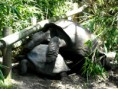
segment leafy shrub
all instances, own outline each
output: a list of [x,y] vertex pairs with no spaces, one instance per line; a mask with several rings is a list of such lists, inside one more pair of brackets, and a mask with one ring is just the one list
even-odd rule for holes
[[[117,6],[118,2],[115,0],[86,0],[88,1],[83,0],[83,2],[81,2],[82,5],[87,3],[88,7],[82,14],[80,14],[78,18],[79,18],[78,22],[82,25],[89,29],[89,30],[95,34],[102,40],[104,44],[104,48],[106,52],[106,53],[110,51],[116,51],[117,55],[118,55],[118,35],[117,36],[118,32],[118,8]],[[86,61],[83,67],[83,74],[86,74],[87,76],[88,77],[95,74],[95,75],[100,73],[103,74],[100,72],[105,72],[103,71],[104,69],[100,66],[102,65],[94,64],[93,64],[91,60],[92,60],[92,58],[86,57]],[[116,59],[118,59],[118,56],[117,56],[116,55]],[[81,1],[77,0],[79,3],[81,3],[79,2]]]
[[90,76],[91,77],[95,78],[97,74],[98,75],[102,76],[105,71],[105,70],[101,65],[97,63],[93,63],[91,60],[91,58],[90,60],[87,56],[85,59],[85,62],[82,68],[82,72],[83,70],[82,75],[85,75],[86,79],[87,77],[87,82]]
[[83,23],[80,23],[91,30],[91,32],[92,32],[99,36],[104,42],[106,47],[108,51],[118,51],[117,46],[118,48],[118,34],[117,36],[118,32],[118,21],[117,23],[118,17],[118,11],[117,13],[118,8],[117,5],[118,3],[114,0],[110,1],[112,0],[105,1],[107,0],[89,0],[84,3],[88,4],[89,8],[88,7],[86,12],[83,12],[83,16],[78,17],[80,18],[80,21],[78,21]]
[[1,81],[4,82],[4,76],[2,72],[3,65],[0,64],[0,83]]
[[47,19],[54,16],[59,16],[63,14],[68,10],[68,6],[64,3],[66,0],[3,0],[5,1],[0,1],[0,29],[2,32],[2,28],[5,27],[12,27],[12,30],[15,32],[21,30],[26,27],[30,26],[31,24],[31,23],[30,19],[35,16],[38,20],[38,21],[42,20]]

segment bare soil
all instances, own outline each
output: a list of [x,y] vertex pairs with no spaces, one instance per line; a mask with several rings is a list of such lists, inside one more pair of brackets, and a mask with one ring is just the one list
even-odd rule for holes
[[88,79],[90,80],[86,81],[86,78],[84,78],[79,75],[75,73],[70,74],[68,75],[70,79],[70,81],[63,81],[59,79],[53,78],[49,78],[45,76],[41,77],[43,76],[37,76],[37,74],[29,73],[27,75],[23,76],[19,75],[17,71],[13,71],[13,85],[14,83],[13,87],[14,85],[13,89],[118,89],[118,70],[114,70],[116,71],[109,71],[108,75],[109,73],[109,76],[108,77],[104,76],[104,78],[99,76],[98,75],[96,79],[93,79],[92,77]]

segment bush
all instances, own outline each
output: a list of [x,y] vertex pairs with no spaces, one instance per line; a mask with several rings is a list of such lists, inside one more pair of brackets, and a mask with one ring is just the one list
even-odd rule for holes
[[[118,32],[118,12],[117,12],[118,10],[117,3],[118,5],[117,1],[113,0],[89,0],[81,2],[81,4],[87,4],[88,6],[88,8],[81,14],[80,15],[78,18],[79,18],[79,23],[87,28],[92,32],[98,36],[103,42],[104,44],[104,48],[106,52],[106,53],[110,51],[116,51],[118,55],[118,34],[117,36]],[[92,60],[92,58],[87,57],[86,61],[83,67],[83,73],[86,73],[88,78],[91,75],[95,74],[95,75],[100,73],[103,72],[104,69],[99,65],[99,68],[98,65],[90,63],[92,62],[87,60]],[[117,57],[116,55],[116,59],[118,59],[118,56]],[[97,72],[98,71],[100,72]]]
[[12,27],[12,28],[14,32],[21,30],[26,27],[30,26],[31,24],[30,20],[32,17],[36,17],[38,20],[38,21],[42,20],[47,19],[54,16],[59,16],[63,14],[68,10],[68,6],[64,3],[66,1],[64,0],[50,0],[52,1],[48,0],[3,0],[5,1],[0,1],[0,29],[2,32],[2,28],[5,27]]

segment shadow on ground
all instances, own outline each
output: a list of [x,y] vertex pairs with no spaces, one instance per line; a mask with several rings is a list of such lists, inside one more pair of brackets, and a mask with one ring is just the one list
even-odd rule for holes
[[64,82],[59,79],[44,77],[46,76],[41,77],[43,76],[37,76],[36,74],[28,73],[28,74],[24,76],[20,76],[17,72],[17,71],[14,72],[13,70],[13,85],[14,83],[13,87],[14,85],[13,89],[118,89],[118,70],[116,71],[112,71],[112,75],[108,77],[103,78],[99,76],[98,76],[96,80],[91,78],[90,78],[88,82],[87,82],[85,78],[81,77],[81,76],[76,74],[76,73],[69,74],[69,78],[72,80],[65,82],[64,80]]

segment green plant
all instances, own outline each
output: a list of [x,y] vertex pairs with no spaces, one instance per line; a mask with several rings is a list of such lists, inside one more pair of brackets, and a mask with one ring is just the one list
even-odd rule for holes
[[80,18],[80,20],[81,24],[90,29],[90,31],[99,36],[99,38],[103,40],[108,51],[117,51],[118,43],[118,21],[117,23],[118,17],[118,8],[117,6],[118,2],[114,0],[110,1],[112,0],[105,1],[107,0],[89,0],[84,2],[87,4],[88,4],[89,8],[87,8],[86,12],[83,12],[83,16],[78,17]]
[[2,71],[5,67],[6,68],[8,67],[1,64],[0,65],[0,89],[12,89],[13,87],[12,82],[11,84],[11,79],[5,79],[5,78]]
[[0,81],[4,82],[4,76],[2,72],[3,65],[0,64]]
[[85,75],[87,79],[88,82],[89,78],[90,77],[94,77],[94,79],[96,75],[98,75],[102,76],[103,74],[104,72],[105,74],[105,70],[100,64],[96,63],[93,63],[89,57],[86,57],[85,60],[85,62],[82,68],[82,75]]
[[[101,64],[100,60],[101,62],[100,58],[99,53],[97,48],[94,49],[94,50],[90,50],[87,54],[85,58],[85,62],[81,70],[82,70],[82,75],[86,76],[88,82],[89,77],[95,77],[97,75],[103,76],[101,75],[106,72],[105,71],[105,70]],[[93,45],[91,40],[89,40],[83,45],[87,45],[90,49],[92,49],[92,47]]]
[[[82,4],[87,4],[89,7],[78,17],[79,19],[79,23],[84,26],[84,27],[89,28],[90,31],[97,35],[97,37],[101,39],[103,42],[104,48],[106,53],[110,51],[114,51],[118,52],[118,22],[117,23],[118,19],[118,8],[117,6],[118,2],[115,0],[88,0],[81,3]],[[99,63],[95,63],[93,62],[93,58],[88,55],[87,55],[85,63],[82,69],[83,69],[83,74],[87,74],[86,75],[87,78],[92,75],[102,74],[103,71],[104,73],[104,68],[102,68],[102,67]],[[93,56],[97,59],[98,59],[100,58],[96,55],[99,53],[95,52],[94,56],[93,53],[91,56]],[[85,43],[91,47],[91,42],[87,42]],[[116,59],[118,59],[118,56],[116,56]]]
[[13,89],[13,85],[11,84],[6,84],[2,82],[0,82],[0,89]]
[[[0,21],[0,30],[1,32],[3,28],[4,27],[11,27],[14,32],[22,30],[22,29],[27,27],[31,25],[31,21],[29,20],[33,17],[35,17],[39,20],[38,21],[50,18],[54,16],[59,16],[63,14],[69,10],[67,5],[65,3],[66,0],[3,0],[5,1],[0,1],[0,18],[1,16]],[[1,33],[0,31],[0,35]]]

